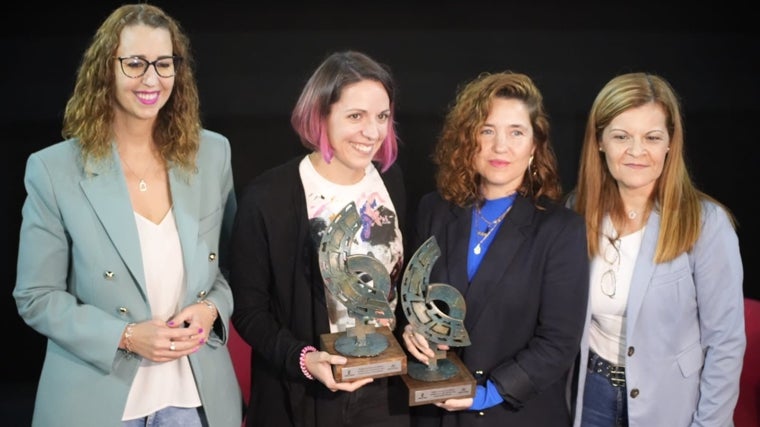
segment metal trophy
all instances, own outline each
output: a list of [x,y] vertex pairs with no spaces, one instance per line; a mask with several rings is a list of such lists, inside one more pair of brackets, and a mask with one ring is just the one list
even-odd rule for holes
[[451,285],[438,283],[429,284],[429,278],[432,267],[441,252],[434,235],[419,247],[410,260],[405,271],[401,288],[401,304],[407,319],[416,332],[426,337],[431,348],[437,356],[426,365],[416,361],[409,361],[407,372],[402,378],[409,389],[409,405],[414,406],[443,401],[452,398],[465,398],[474,396],[477,382],[456,353],[439,350],[436,344],[445,344],[452,347],[470,346],[469,336],[464,326],[466,307],[464,299],[458,290]]
[[389,273],[379,260],[367,255],[350,255],[351,243],[361,226],[361,219],[354,203],[351,202],[336,216],[323,235],[319,249],[319,265],[324,282],[329,292],[347,308],[348,314],[355,319],[355,326],[347,328],[345,332],[322,334],[320,338],[321,349],[334,354],[338,353],[348,358],[346,365],[333,365],[333,373],[336,381],[356,380],[369,377],[374,378],[398,375],[406,373],[406,354],[393,335],[390,328],[381,325],[376,327],[369,322],[374,319],[395,319],[394,313],[386,298],[391,288]]

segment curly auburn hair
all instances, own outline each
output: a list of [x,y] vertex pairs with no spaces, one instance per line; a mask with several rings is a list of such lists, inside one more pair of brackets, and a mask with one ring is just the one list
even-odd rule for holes
[[484,202],[480,191],[481,177],[475,168],[475,157],[479,151],[478,133],[488,116],[494,98],[518,99],[525,104],[529,112],[531,125],[533,129],[535,149],[532,162],[527,170],[518,191],[521,195],[531,198],[536,203],[541,195],[558,202],[561,198],[562,193],[556,157],[550,142],[548,116],[543,105],[542,95],[531,79],[526,75],[508,71],[496,73],[483,73],[459,89],[454,103],[447,114],[433,154],[433,161],[437,166],[436,181],[438,189],[443,198],[459,206],[465,207]]

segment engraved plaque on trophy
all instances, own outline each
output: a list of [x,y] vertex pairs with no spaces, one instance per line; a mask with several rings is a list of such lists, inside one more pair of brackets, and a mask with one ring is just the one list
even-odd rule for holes
[[411,258],[404,274],[401,290],[401,301],[404,312],[414,331],[425,336],[436,357],[430,360],[428,365],[415,361],[408,361],[407,373],[401,376],[409,390],[409,406],[415,406],[443,401],[447,399],[473,397],[475,393],[476,381],[464,364],[455,353],[437,349],[437,344],[445,344],[450,347],[461,347],[470,345],[469,337],[464,327],[464,318],[466,307],[464,299],[457,289],[447,284],[429,283],[429,277],[434,263],[441,254],[434,236],[420,246]]
[[344,331],[320,335],[320,345],[322,350],[345,356],[349,360],[343,365],[333,365],[333,374],[337,382],[356,380],[363,378],[377,378],[404,374],[407,370],[406,354],[387,326],[381,325],[376,326],[369,322],[374,319],[387,319],[390,323],[394,323],[395,317],[387,298],[391,288],[389,273],[379,260],[369,255],[350,254],[350,246],[361,226],[361,219],[354,203],[351,202],[337,215],[323,234],[319,249],[319,266],[325,284],[329,292],[345,306],[349,315],[354,319],[355,323]]

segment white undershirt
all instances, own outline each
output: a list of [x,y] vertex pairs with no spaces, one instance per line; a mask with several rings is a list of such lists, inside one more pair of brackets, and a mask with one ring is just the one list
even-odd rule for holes
[[[610,255],[616,250],[607,236],[616,236],[610,217],[606,216],[603,223],[603,235],[600,239],[600,253],[591,261],[590,280],[590,292],[592,316],[589,332],[589,342],[590,348],[606,360],[620,366],[625,366],[626,344],[625,334],[626,322],[626,310],[631,281],[636,260],[641,244],[644,228],[618,239],[619,262],[609,263],[604,258],[605,251],[609,251],[606,259],[611,260],[615,257]],[[611,269],[615,278],[615,294],[612,298],[603,293],[601,283],[603,274]]]
[[[178,312],[186,290],[181,247],[172,209],[160,223],[156,224],[134,212],[140,241],[143,265],[145,274],[148,299],[154,319],[166,321]],[[122,420],[128,420],[144,417],[168,406],[185,407],[199,407],[201,403],[194,377],[187,356],[172,361],[159,363],[143,359],[131,386]]]

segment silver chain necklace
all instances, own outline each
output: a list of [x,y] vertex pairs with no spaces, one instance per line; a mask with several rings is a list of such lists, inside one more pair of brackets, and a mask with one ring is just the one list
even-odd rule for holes
[[512,206],[509,206],[500,216],[493,221],[489,221],[483,217],[481,213],[479,208],[476,208],[476,214],[486,223],[487,227],[485,231],[483,232],[478,231],[477,234],[482,237],[479,242],[475,246],[473,249],[473,253],[476,255],[480,255],[482,251],[482,245],[486,239],[490,236],[497,227],[497,225],[501,223],[507,214],[510,210]]

